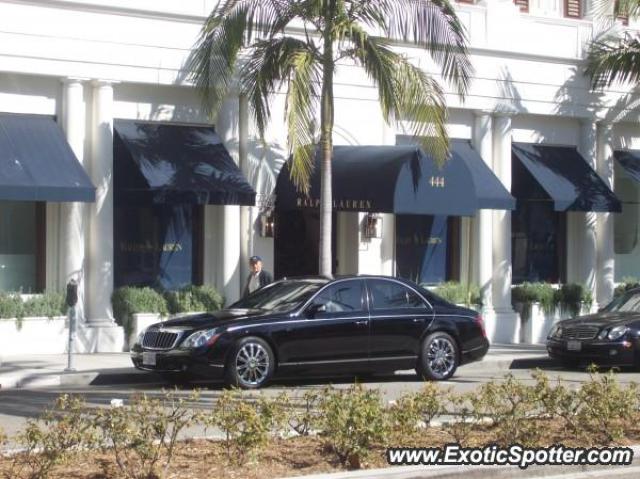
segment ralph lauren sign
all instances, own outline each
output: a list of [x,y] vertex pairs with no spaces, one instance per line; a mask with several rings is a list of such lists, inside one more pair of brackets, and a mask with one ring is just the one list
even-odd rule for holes
[[[339,199],[333,199],[333,209],[341,210],[360,211],[369,211],[373,209],[373,202],[370,200],[359,200],[349,199],[345,200]],[[296,205],[300,208],[320,208],[320,198],[298,197]]]

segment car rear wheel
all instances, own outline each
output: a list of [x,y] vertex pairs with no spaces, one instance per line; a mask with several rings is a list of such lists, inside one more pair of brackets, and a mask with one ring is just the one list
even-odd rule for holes
[[230,386],[246,389],[256,389],[261,387],[267,383],[272,377],[275,367],[275,358],[271,347],[263,340],[257,337],[247,337],[238,341],[234,347],[226,365],[225,372],[225,382]]
[[419,376],[429,380],[446,380],[453,376],[458,366],[459,358],[457,343],[449,334],[442,332],[437,332],[429,335],[423,340],[416,370]]

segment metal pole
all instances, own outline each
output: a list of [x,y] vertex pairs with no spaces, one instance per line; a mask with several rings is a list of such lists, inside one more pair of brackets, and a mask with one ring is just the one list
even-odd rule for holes
[[64,370],[67,372],[71,372],[75,371],[74,365],[74,361],[73,350],[75,340],[76,332],[76,306],[72,306],[68,308],[69,327],[68,348],[68,357],[67,368]]

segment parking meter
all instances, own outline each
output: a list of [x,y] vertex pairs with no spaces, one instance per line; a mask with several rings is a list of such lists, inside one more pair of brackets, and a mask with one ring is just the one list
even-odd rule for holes
[[67,285],[65,301],[68,307],[69,330],[68,347],[68,364],[65,370],[69,372],[76,370],[73,366],[73,349],[76,333],[76,307],[78,300],[78,283],[72,278]]

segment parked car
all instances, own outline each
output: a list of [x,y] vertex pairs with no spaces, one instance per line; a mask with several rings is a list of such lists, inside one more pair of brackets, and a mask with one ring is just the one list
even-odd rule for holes
[[546,345],[549,356],[560,361],[567,366],[574,366],[580,363],[591,363],[608,365],[631,366],[640,366],[640,288],[631,290],[616,298],[597,313],[565,320],[558,322],[551,330],[548,336]]
[[275,374],[305,377],[310,374],[368,374],[415,368],[419,375],[431,380],[444,380],[450,378],[460,364],[482,359],[489,347],[481,317],[474,311],[453,305],[411,282],[384,276],[355,276],[331,280],[318,277],[280,280],[261,289],[221,311],[176,319],[153,325],[141,333],[131,351],[132,361],[136,368],[173,375],[176,379],[188,374],[210,378],[224,378],[229,385],[245,388],[263,387]]

